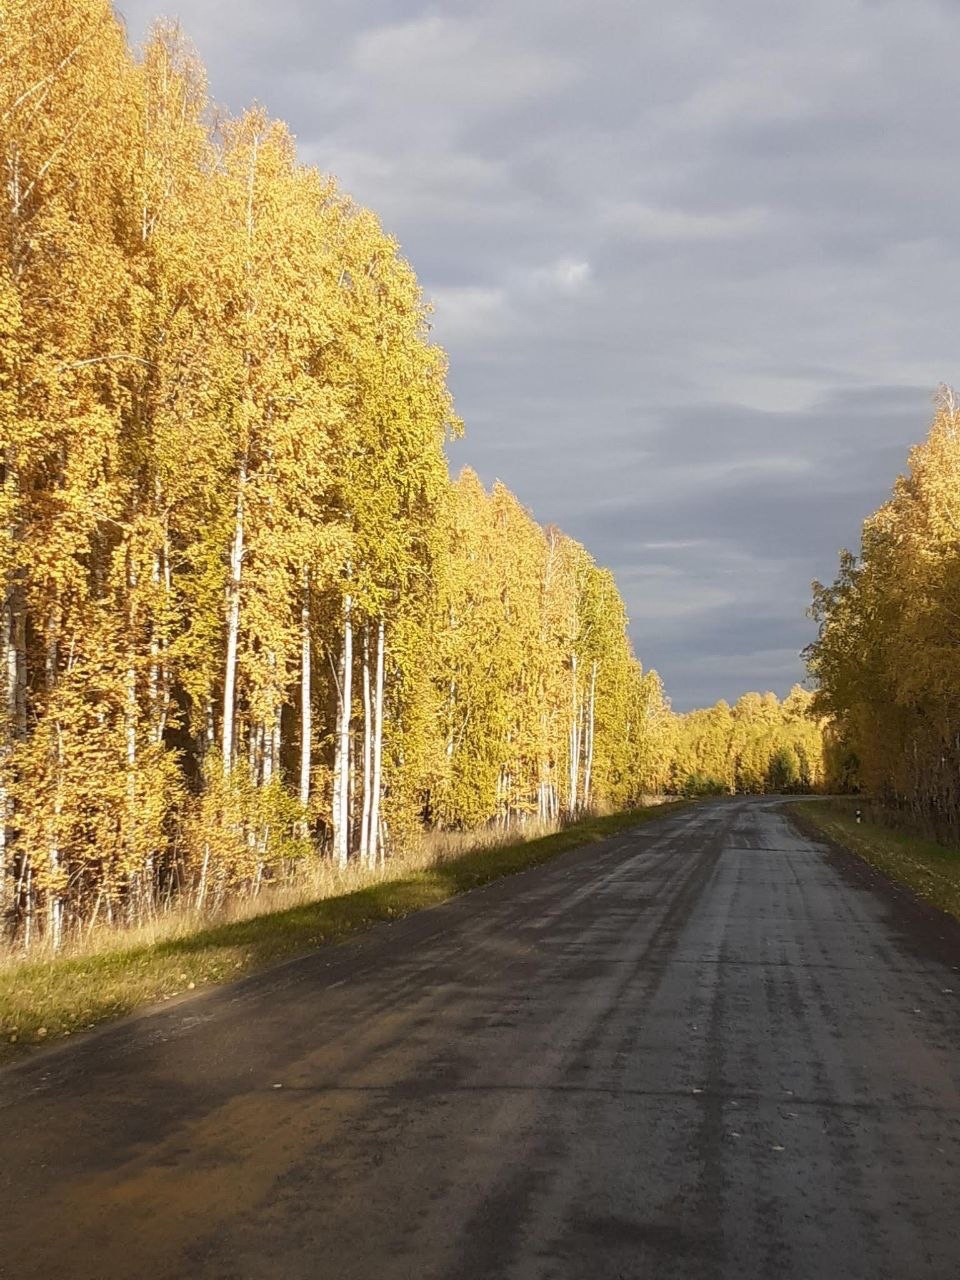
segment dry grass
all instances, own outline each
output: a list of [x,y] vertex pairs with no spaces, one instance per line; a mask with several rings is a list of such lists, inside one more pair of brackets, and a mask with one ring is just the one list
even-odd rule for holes
[[342,874],[326,864],[302,884],[262,892],[257,898],[231,901],[213,917],[188,909],[173,911],[140,927],[118,932],[103,928],[74,941],[57,956],[8,954],[0,964],[0,1061],[26,1046],[69,1035],[144,1005],[171,999],[182,992],[234,978],[347,936],[379,920],[397,918],[503,876],[542,862],[558,853],[633,827],[673,808],[653,805],[625,813],[591,817],[553,832],[527,827],[519,839],[516,830],[429,837],[419,848],[375,871],[352,867]]
[[274,886],[264,885],[256,895],[233,895],[218,906],[198,909],[191,903],[176,904],[135,925],[111,926],[104,921],[66,938],[59,952],[55,953],[41,940],[26,954],[18,948],[0,946],[0,975],[10,967],[19,969],[63,959],[80,959],[149,947],[189,937],[202,930],[232,925],[355,892],[370,886],[398,880],[412,873],[474,853],[537,840],[561,830],[560,824],[529,823],[520,828],[492,828],[483,831],[426,833],[417,845],[391,857],[388,863],[373,870],[353,862],[341,872],[331,861],[323,861],[296,880]]

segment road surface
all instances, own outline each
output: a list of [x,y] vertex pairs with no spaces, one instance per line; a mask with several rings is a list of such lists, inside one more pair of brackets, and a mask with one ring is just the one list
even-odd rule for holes
[[703,1278],[707,1280],[956,1280],[960,1273],[960,929],[882,884],[872,872],[804,837],[770,800],[730,799],[692,808],[284,967],[123,1024],[0,1073],[0,1275],[25,1280],[572,1280]]

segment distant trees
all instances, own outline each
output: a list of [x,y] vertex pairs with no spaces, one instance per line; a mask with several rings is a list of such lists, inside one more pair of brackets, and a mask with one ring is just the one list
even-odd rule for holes
[[813,615],[819,623],[819,635],[807,653],[810,670],[820,686],[815,700],[818,713],[832,718],[827,753],[836,786],[859,787],[904,812],[918,825],[955,836],[960,830],[960,413],[952,392],[942,388],[928,439],[910,451],[908,474],[897,479],[891,498],[864,522],[859,558],[843,552],[838,577],[831,586],[814,583]]
[[824,777],[824,726],[815,714],[813,694],[796,685],[781,703],[772,693],[743,695],[732,708],[724,700],[709,708],[677,717],[672,768],[672,786],[680,793],[690,795],[808,791],[820,788]]
[[431,633],[435,638],[433,677],[437,704],[442,708],[443,752],[428,798],[430,816],[447,825],[470,827],[493,819],[503,824],[532,817],[547,821],[594,805],[623,805],[659,788],[656,747],[670,713],[655,673],[644,673],[630,650],[624,608],[609,572],[598,568],[584,548],[555,529],[542,530],[502,485],[487,494],[475,474],[466,470],[450,489],[445,518],[446,546],[439,563],[439,590]]

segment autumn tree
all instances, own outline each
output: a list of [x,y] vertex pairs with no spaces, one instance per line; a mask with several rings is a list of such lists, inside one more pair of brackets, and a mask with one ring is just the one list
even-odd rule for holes
[[824,724],[815,706],[813,694],[796,685],[781,703],[773,693],[746,693],[732,707],[722,700],[710,708],[692,711],[677,718],[674,733],[672,787],[685,795],[818,790],[824,779]]
[[960,827],[960,675],[960,572],[957,549],[960,532],[960,414],[953,393],[943,388],[928,438],[910,452],[908,473],[897,480],[891,498],[864,522],[859,556],[843,553],[837,579],[830,586],[814,583],[813,615],[819,623],[819,636],[808,651],[809,667],[818,684],[816,707],[832,720],[830,758],[836,786],[861,788],[931,832],[954,835]]

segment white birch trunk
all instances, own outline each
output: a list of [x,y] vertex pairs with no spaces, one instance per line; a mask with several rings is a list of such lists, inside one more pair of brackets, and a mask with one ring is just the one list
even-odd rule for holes
[[372,768],[372,712],[369,637],[369,623],[364,624],[362,651],[362,684],[364,727],[363,734],[363,792],[360,833],[359,856],[362,863],[372,865],[370,846],[371,790]]
[[350,746],[351,725],[353,653],[352,597],[348,593],[344,598],[343,613],[344,629],[341,664],[340,697],[337,756],[339,763],[338,775],[335,779],[335,787],[333,821],[334,831],[334,856],[338,866],[342,869],[346,867],[349,857]]
[[[268,787],[272,781],[278,766],[279,754],[279,708],[275,706],[271,710],[271,727],[262,725],[259,734],[262,761],[260,769],[262,787]],[[262,884],[264,869],[264,860],[269,844],[271,831],[269,823],[264,821],[257,835],[257,846],[260,857],[257,866],[252,896],[257,896]]]
[[227,640],[224,689],[222,739],[224,773],[229,776],[233,765],[235,726],[235,700],[241,593],[241,579],[244,550],[244,509],[246,474],[246,459],[241,465],[238,484],[234,537],[231,550],[227,613]]
[[[25,738],[27,727],[26,700],[27,679],[26,656],[26,604],[21,572],[17,566],[22,530],[17,512],[20,490],[19,460],[15,446],[11,445],[3,453],[3,490],[10,498],[13,518],[7,530],[13,549],[14,562],[9,581],[5,585],[3,608],[3,624],[5,699],[4,703],[5,723],[2,727],[2,755],[4,765],[17,743]],[[7,875],[14,873],[10,861],[12,804],[5,786],[0,786],[0,912],[5,904]],[[12,246],[13,250],[14,278],[18,280],[22,269],[20,253],[20,183],[19,150],[14,144],[10,160],[10,190],[14,212]]]
[[270,728],[261,730],[263,744],[262,785],[266,787],[270,784],[274,775],[276,763],[277,721],[276,722],[277,711],[274,707],[272,714],[274,718]]
[[341,780],[345,764],[342,752],[343,735],[342,728],[344,713],[343,691],[344,681],[344,648],[342,644],[335,671],[336,690],[337,694],[336,721],[334,735],[334,758],[331,805],[331,820],[333,855],[335,860],[339,862],[339,844],[341,824],[340,802],[342,789]]
[[[165,631],[163,642],[161,677],[161,695],[162,699],[160,719],[158,730],[158,741],[162,741],[167,724],[172,699],[171,676],[167,651],[169,644],[169,638]],[[168,523],[165,517],[164,526],[162,576],[165,598],[168,602],[172,594],[172,574]]]
[[247,751],[248,771],[251,784],[255,787],[259,784],[259,761],[262,755],[258,748],[262,745],[263,733],[263,727],[251,719],[248,729],[248,747]]
[[591,792],[594,751],[595,709],[595,695],[598,663],[595,659],[592,664],[587,727],[587,745],[584,784],[584,805],[589,808],[592,798]]
[[578,711],[577,686],[577,657],[575,653],[571,656],[572,678],[572,714],[569,737],[570,745],[569,778],[569,808],[571,815],[576,813],[578,800],[579,756]]
[[581,811],[584,807],[583,784],[583,772],[582,765],[585,747],[586,700],[582,696],[579,702],[577,736],[577,763],[578,785],[578,807]]
[[383,861],[385,853],[380,812],[382,781],[382,754],[384,711],[385,628],[382,618],[378,624],[374,698],[374,716],[370,827],[370,857],[372,867]]
[[210,845],[208,840],[204,846],[204,854],[196,898],[196,908],[199,912],[203,907],[206,898],[208,873],[210,857]]
[[4,781],[6,765],[13,748],[16,720],[16,685],[17,657],[14,642],[13,593],[9,590],[4,601],[2,617],[4,680],[4,722],[2,728],[2,762],[5,771],[0,774],[0,916],[5,912],[7,891],[10,802]]
[[[48,849],[48,864],[53,884],[58,879],[61,862],[59,842],[59,826],[62,813],[62,735],[59,721],[55,721],[55,743],[52,753],[51,765],[54,781],[53,819]],[[58,679],[60,610],[56,605],[46,627],[45,674],[48,695],[52,695]],[[59,892],[52,888],[48,892],[47,916],[49,941],[54,951],[59,949],[62,939],[63,902]]]
[[347,807],[348,856],[356,854],[357,836],[356,805],[357,795],[357,742],[351,724],[351,733],[349,743],[349,757]]
[[260,783],[264,786],[268,785],[276,772],[279,760],[278,741],[281,709],[278,703],[277,682],[277,654],[272,649],[268,654],[268,666],[271,673],[271,699],[266,720],[261,723],[259,735],[260,759]]
[[[4,654],[4,722],[2,732],[2,762],[5,766],[20,735],[19,692],[21,682],[22,652],[21,639],[22,627],[18,627],[20,595],[16,579],[9,583],[5,593],[2,620]],[[6,787],[0,777],[0,912],[4,910],[6,899],[6,885],[8,870],[9,827],[11,806]],[[16,497],[18,493],[18,475],[8,456],[5,460],[5,488]],[[16,525],[10,530],[12,542],[16,543]]]
[[[62,789],[62,747],[61,730],[58,722],[56,726],[57,742],[54,763],[56,773],[54,807],[54,824],[49,853],[49,861],[52,878],[55,882],[59,875],[60,869],[59,826],[63,806]],[[64,902],[59,890],[51,889],[49,894],[48,917],[49,940],[52,949],[58,952],[62,944]]]
[[[133,594],[139,584],[128,546],[127,560],[128,628],[129,661],[125,675],[125,730],[127,777],[126,782],[127,816],[126,831],[128,846],[133,845],[137,808],[136,774],[137,764],[137,683],[133,652],[135,625],[133,609]],[[128,915],[132,919],[134,891],[136,882],[136,872],[131,872],[128,879],[129,903]]]
[[[548,717],[545,711],[542,711],[539,718],[539,743],[537,768],[538,772],[537,807],[538,820],[541,824],[546,822],[548,815],[548,804],[550,769],[548,743],[549,739],[548,726]],[[543,694],[541,690],[541,699]]]
[[[247,730],[247,766],[251,787],[256,788],[262,783],[263,749],[265,738],[265,725],[250,718]],[[256,821],[244,820],[246,845],[251,854],[261,848],[263,834],[262,829],[258,830]]]
[[[136,671],[131,661],[126,673],[126,697],[125,720],[127,779],[126,784],[127,820],[126,825],[126,843],[131,854],[136,841],[137,803],[137,694]],[[128,919],[133,920],[139,882],[137,870],[131,870],[128,875]],[[134,866],[132,857],[129,865]]]
[[303,578],[303,589],[301,615],[301,737],[299,799],[302,809],[307,810],[310,800],[312,753],[312,668],[310,572],[305,568]]

